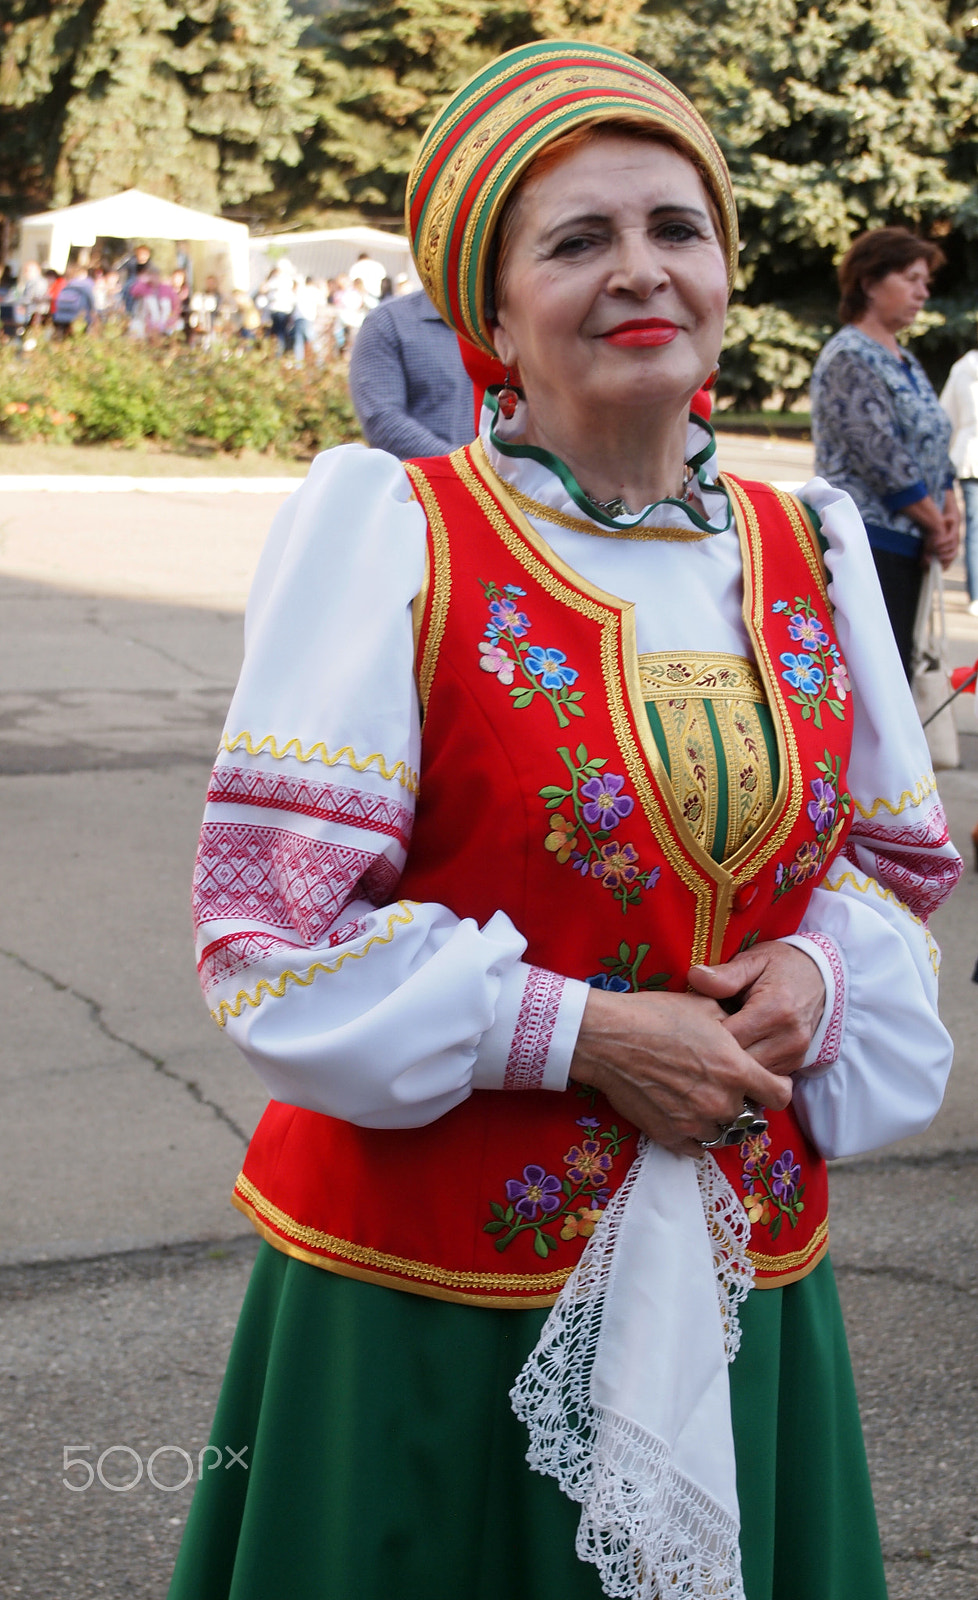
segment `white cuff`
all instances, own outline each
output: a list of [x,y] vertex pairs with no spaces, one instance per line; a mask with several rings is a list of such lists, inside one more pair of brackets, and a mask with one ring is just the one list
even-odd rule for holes
[[825,1000],[820,1021],[812,1038],[801,1069],[811,1076],[827,1068],[838,1059],[844,1034],[847,994],[847,971],[841,948],[829,936],[818,932],[807,932],[784,937],[779,941],[799,949],[813,960],[818,967],[825,987]]
[[520,962],[502,978],[492,1025],[481,1037],[473,1070],[472,1089],[543,1089],[560,1091],[567,1087],[569,1068],[589,991],[588,985]]

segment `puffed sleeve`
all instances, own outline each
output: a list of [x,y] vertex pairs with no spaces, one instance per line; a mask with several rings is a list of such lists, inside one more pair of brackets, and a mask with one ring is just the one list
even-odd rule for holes
[[796,1076],[794,1100],[802,1122],[825,1157],[851,1156],[924,1130],[940,1106],[951,1063],[952,1043],[937,1014],[939,951],[927,927],[927,917],[948,897],[961,872],[961,860],[949,837],[922,730],[896,650],[861,520],[850,498],[817,478],[800,495],[818,513],[828,546],[825,557],[839,643],[848,669],[853,708],[853,743],[848,775],[854,822],[844,848],[813,895],[795,943],[807,948],[827,978],[827,1004],[806,1069]]
[[412,602],[423,584],[426,523],[401,464],[386,454],[348,445],[317,458],[307,479],[278,514],[258,567],[247,609],[245,660],[210,783],[195,871],[194,910],[200,978],[214,1018],[235,1040],[275,1098],[372,1127],[407,1127],[431,1122],[479,1088],[564,1087],[588,987],[523,963],[525,939],[501,911],[481,927],[442,906],[398,899],[419,785],[420,719],[413,669]]

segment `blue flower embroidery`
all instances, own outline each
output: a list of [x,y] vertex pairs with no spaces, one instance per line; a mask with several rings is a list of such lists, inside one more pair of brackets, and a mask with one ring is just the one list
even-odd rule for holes
[[779,599],[772,604],[772,612],[784,616],[790,640],[803,647],[801,654],[783,653],[779,659],[789,669],[781,674],[798,692],[788,697],[801,708],[802,720],[812,719],[815,727],[821,729],[824,708],[841,720],[844,716],[844,701],[851,688],[837,644],[830,642],[828,624],[824,623],[810,596],[795,596],[793,604],[786,599]]
[[478,580],[488,603],[489,618],[478,646],[480,670],[491,673],[508,686],[514,709],[525,710],[540,697],[549,703],[561,728],[570,726],[572,717],[584,718],[584,691],[572,687],[580,673],[568,665],[565,653],[553,647],[543,648],[522,641],[532,625],[529,615],[518,604],[527,592],[517,584],[507,583],[501,588],[495,582]]
[[579,675],[576,670],[565,665],[566,654],[557,649],[534,646],[527,649],[524,659],[527,671],[534,676],[539,676],[542,684],[546,688],[555,690],[573,684]]
[[781,653],[780,659],[787,669],[782,675],[788,683],[806,693],[814,694],[819,690],[825,679],[824,670],[816,665],[814,656],[806,653]]

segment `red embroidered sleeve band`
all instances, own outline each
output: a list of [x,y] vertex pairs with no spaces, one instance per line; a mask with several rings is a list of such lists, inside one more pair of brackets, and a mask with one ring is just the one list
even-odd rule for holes
[[826,934],[812,931],[785,937],[781,942],[792,945],[810,957],[819,968],[825,987],[825,1001],[821,1019],[811,1041],[801,1070],[810,1073],[828,1066],[838,1060],[844,1035],[847,994],[847,974],[844,956],[835,941]]

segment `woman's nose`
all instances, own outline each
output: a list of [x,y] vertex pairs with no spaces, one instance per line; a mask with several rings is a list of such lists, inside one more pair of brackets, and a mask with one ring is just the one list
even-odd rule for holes
[[621,237],[612,270],[607,283],[608,292],[628,293],[643,299],[668,280],[668,276],[660,252],[653,243],[641,232],[629,232]]

